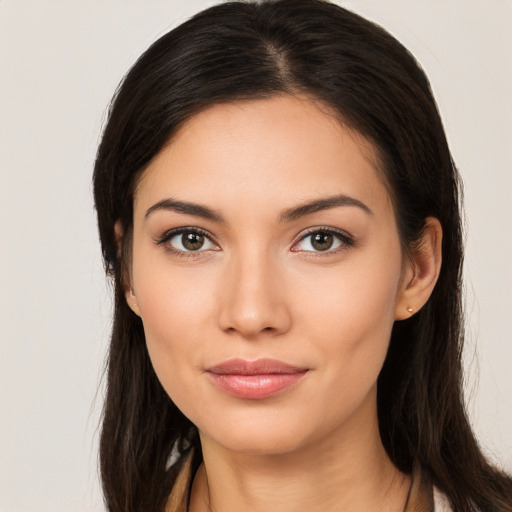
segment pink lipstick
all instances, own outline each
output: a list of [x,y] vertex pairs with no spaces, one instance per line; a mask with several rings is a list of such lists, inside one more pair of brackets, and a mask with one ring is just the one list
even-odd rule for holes
[[206,371],[214,385],[223,391],[238,398],[249,399],[262,399],[270,397],[300,381],[307,373],[309,369],[297,367],[274,359],[262,359],[254,361],[247,361],[239,359],[232,359],[206,369]]

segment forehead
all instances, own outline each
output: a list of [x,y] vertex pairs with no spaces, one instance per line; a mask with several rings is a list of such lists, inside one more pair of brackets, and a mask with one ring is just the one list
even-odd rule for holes
[[304,97],[290,96],[279,96],[271,99],[244,101],[215,105],[191,117],[176,133],[143,173],[135,193],[135,209],[146,207],[168,196],[197,201],[222,207],[228,207],[231,199],[243,197],[245,206],[279,205],[285,208],[305,199],[343,193],[385,208],[389,205],[389,198],[379,170],[378,152],[368,140],[344,124],[330,111],[320,103]]

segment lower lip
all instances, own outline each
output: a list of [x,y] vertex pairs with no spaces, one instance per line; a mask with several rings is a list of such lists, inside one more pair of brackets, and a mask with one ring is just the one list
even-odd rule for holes
[[292,386],[301,380],[305,376],[307,371],[294,373],[276,374],[242,375],[236,374],[221,374],[209,373],[212,382],[220,389],[230,395],[239,398],[256,400],[270,397]]

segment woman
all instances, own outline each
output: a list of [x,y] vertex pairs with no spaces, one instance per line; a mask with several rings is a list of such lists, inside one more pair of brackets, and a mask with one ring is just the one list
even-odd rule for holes
[[157,41],[134,65],[115,96],[97,157],[94,180],[100,235],[107,269],[114,279],[116,299],[100,457],[106,502],[111,511],[152,510],[355,510],[512,510],[512,480],[485,461],[467,421],[461,389],[462,318],[460,288],[462,252],[457,176],[427,79],[410,54],[386,32],[349,11],[319,0],[281,0],[261,3],[234,2],[207,9]]

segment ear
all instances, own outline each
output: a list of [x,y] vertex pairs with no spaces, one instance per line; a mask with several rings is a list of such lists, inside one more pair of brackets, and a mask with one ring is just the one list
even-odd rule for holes
[[422,308],[429,298],[439,277],[442,259],[442,228],[439,219],[427,216],[420,241],[412,251],[404,265],[404,270],[395,310],[395,320],[403,320],[410,317]]
[[122,248],[123,236],[123,229],[120,221],[118,219],[114,226],[115,240],[117,248],[117,260],[122,262],[121,267],[121,280],[126,301],[131,310],[138,316],[140,317],[140,310],[137,302],[137,298],[133,289],[132,280],[130,273],[126,264],[123,260],[123,252]]

